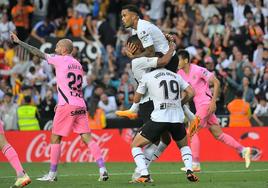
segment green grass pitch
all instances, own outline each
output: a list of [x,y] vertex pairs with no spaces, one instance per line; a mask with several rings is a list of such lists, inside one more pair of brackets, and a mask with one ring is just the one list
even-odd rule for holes
[[[60,164],[59,168],[58,181],[56,182],[39,182],[34,179],[44,174],[49,169],[49,164],[45,163],[26,163],[23,165],[25,169],[32,178],[32,183],[26,187],[39,188],[46,188],[50,187],[55,188],[137,188],[143,187],[152,188],[214,188],[268,188],[268,162],[253,162],[249,169],[244,169],[244,163],[237,162],[211,163],[202,163],[202,172],[198,173],[197,174],[201,180],[197,183],[192,183],[187,181],[185,177],[185,173],[178,170],[183,166],[182,163],[152,163],[150,170],[154,183],[144,184],[129,184],[128,182],[134,169],[134,163],[107,163],[107,167],[109,171],[110,177],[109,181],[105,182],[98,182],[98,170],[96,164],[92,163],[68,163]],[[6,188],[13,184],[15,180],[14,172],[8,163],[0,163],[0,188]]]

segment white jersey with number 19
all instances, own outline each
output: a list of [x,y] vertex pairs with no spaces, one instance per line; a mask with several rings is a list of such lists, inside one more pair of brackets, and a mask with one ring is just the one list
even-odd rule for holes
[[184,123],[184,115],[183,110],[181,104],[181,97],[180,95],[181,91],[186,89],[190,85],[180,77],[181,76],[166,69],[161,68],[145,74],[143,75],[138,87],[137,92],[144,95],[147,91],[151,100],[153,100],[154,105],[154,109],[151,115],[151,120],[155,122]]

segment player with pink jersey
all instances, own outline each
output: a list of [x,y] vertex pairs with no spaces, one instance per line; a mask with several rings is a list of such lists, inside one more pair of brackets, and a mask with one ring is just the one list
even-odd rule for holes
[[88,147],[91,153],[95,159],[99,167],[100,176],[98,181],[105,181],[109,178],[99,146],[91,137],[86,106],[83,98],[82,87],[83,70],[81,64],[71,55],[73,48],[72,40],[67,39],[63,39],[57,42],[55,51],[56,55],[45,54],[36,48],[25,43],[18,39],[18,38],[15,34],[11,33],[11,39],[34,55],[47,60],[47,62],[55,67],[58,93],[58,102],[54,118],[51,138],[50,169],[49,173],[36,180],[45,181],[57,181],[57,167],[59,162],[61,149],[60,143],[63,136],[68,136],[71,131],[81,135],[82,140]]
[[19,187],[24,187],[30,183],[31,183],[31,180],[24,170],[22,166],[17,153],[13,147],[8,143],[4,134],[4,126],[3,121],[0,120],[0,149],[1,149],[4,156],[6,157],[10,164],[16,172],[17,176],[17,179],[13,186],[11,186],[12,188]]
[[[218,140],[232,147],[242,154],[242,155],[245,160],[245,165],[247,169],[250,164],[250,155],[251,151],[250,147],[244,147],[231,136],[223,132],[220,126],[217,118],[215,114],[216,108],[216,100],[218,96],[220,86],[220,82],[214,75],[206,69],[197,65],[190,63],[190,57],[189,53],[185,50],[178,51],[179,61],[179,69],[178,74],[186,81],[191,85],[195,92],[195,97],[194,95],[193,101],[195,105],[196,111],[196,115],[200,117],[201,120],[199,128],[208,128],[214,137]],[[194,133],[193,127],[190,127],[190,131],[192,134],[191,146],[193,158],[193,171],[200,171],[200,161],[199,163],[200,145],[198,135]],[[209,84],[213,84],[213,95],[210,90]]]

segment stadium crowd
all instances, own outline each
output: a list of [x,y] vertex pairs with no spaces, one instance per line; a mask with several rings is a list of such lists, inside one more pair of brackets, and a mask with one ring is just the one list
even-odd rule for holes
[[268,115],[268,0],[149,0],[20,0],[3,0],[0,4],[0,92],[0,117],[4,122],[6,130],[18,130],[17,120],[19,115],[23,115],[23,110],[18,113],[21,106],[28,105],[37,116],[41,130],[49,120],[53,119],[57,98],[57,90],[54,70],[50,65],[36,57],[32,57],[25,51],[11,42],[9,36],[9,32],[16,32],[19,38],[25,41],[33,39],[41,44],[45,44],[48,37],[60,38],[65,37],[78,37],[88,45],[96,41],[101,51],[95,59],[90,59],[80,52],[77,46],[73,52],[73,56],[77,58],[83,66],[85,74],[83,85],[84,98],[87,104],[90,116],[94,119],[95,114],[103,112],[107,118],[115,118],[115,111],[127,109],[131,106],[136,85],[130,66],[131,59],[127,58],[125,44],[130,32],[122,27],[120,15],[122,6],[132,3],[140,7],[143,19],[149,20],[158,26],[163,32],[172,34],[178,49],[186,48],[192,56],[192,62],[205,67],[216,75],[221,82],[221,93],[217,103],[217,114],[228,114],[227,105],[235,99],[235,95],[238,91],[242,92],[242,99],[249,103],[254,118],[260,126],[264,124],[257,117]]

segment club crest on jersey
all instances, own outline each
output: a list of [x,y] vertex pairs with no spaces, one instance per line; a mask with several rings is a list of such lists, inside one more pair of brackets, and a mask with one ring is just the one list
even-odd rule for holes
[[208,71],[203,71],[203,75],[207,76],[208,75]]

